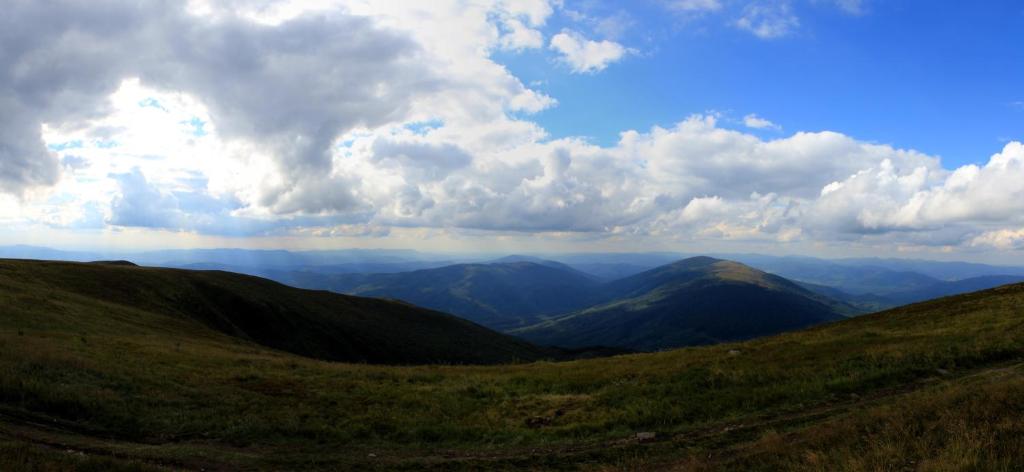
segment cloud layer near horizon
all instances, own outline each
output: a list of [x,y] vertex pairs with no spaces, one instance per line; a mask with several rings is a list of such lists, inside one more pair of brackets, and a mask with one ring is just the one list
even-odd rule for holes
[[[856,240],[870,244],[1011,249],[1024,247],[1024,146],[1012,141],[983,165],[946,170],[936,156],[861,141],[837,132],[799,132],[773,139],[729,128],[732,121],[712,114],[689,115],[670,127],[623,131],[617,144],[601,147],[580,138],[551,139],[529,116],[558,104],[556,99],[526,85],[491,56],[495,52],[545,52],[577,73],[599,73],[632,51],[615,41],[590,39],[570,29],[543,34],[543,27],[559,6],[544,0],[463,4],[459,2],[333,2],[150,2],[99,1],[95,2],[13,2],[0,25],[0,82],[0,185],[5,194],[0,219],[41,223],[70,230],[135,227],[231,236],[286,234],[384,237],[391,227],[548,234],[576,233],[598,238],[641,234],[671,243],[704,240],[833,242]],[[778,13],[752,9],[748,28],[771,38],[783,33],[764,24]],[[779,133],[780,127],[752,112],[735,123]],[[719,2],[674,2],[675,9],[716,11]]]

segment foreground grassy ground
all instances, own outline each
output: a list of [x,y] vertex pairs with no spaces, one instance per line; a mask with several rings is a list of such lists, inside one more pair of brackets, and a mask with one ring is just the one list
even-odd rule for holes
[[[272,350],[216,332],[195,321],[62,290],[61,286],[24,275],[0,279],[0,470],[360,469],[491,469],[880,470],[1017,470],[1024,449],[1024,331],[1024,286],[1018,285],[925,303],[795,333],[742,343],[581,361],[481,367],[451,366],[394,367],[323,362]],[[637,432],[656,432],[654,441],[637,441]]]

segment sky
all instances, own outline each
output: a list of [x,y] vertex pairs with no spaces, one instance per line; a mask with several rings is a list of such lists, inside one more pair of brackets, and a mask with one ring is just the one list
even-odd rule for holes
[[322,0],[132,1],[0,0],[0,244],[31,244],[73,249],[231,247],[302,249],[395,248],[466,252],[616,251],[756,252],[834,257],[868,255],[1024,263],[1024,13],[1017,1],[803,0],[460,0],[416,1]]

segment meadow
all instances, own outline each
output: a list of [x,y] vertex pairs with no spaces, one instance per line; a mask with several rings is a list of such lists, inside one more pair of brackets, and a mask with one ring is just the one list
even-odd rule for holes
[[498,469],[717,470],[1015,470],[1024,454],[1024,285],[1016,285],[909,306],[792,333],[740,343],[587,360],[482,366],[387,366],[324,361],[283,352],[219,332],[196,319],[166,314],[176,312],[65,288],[21,272],[0,271],[0,470],[176,470]]

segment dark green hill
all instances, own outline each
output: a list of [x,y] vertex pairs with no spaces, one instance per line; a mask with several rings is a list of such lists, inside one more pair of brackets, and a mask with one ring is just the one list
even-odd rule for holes
[[599,284],[590,276],[558,263],[544,264],[526,261],[485,264],[461,264],[409,272],[385,274],[359,274],[326,276],[321,274],[293,274],[295,283],[301,286],[322,288],[352,295],[393,298],[420,306],[453,314],[494,329],[509,329],[534,323],[542,316],[566,313],[590,305]]
[[339,361],[398,364],[457,363],[502,363],[550,358],[558,354],[492,331],[459,318],[394,301],[347,296],[329,292],[296,289],[266,279],[225,272],[149,268],[115,263],[82,263],[0,260],[0,292],[12,303],[7,305],[5,316],[33,323],[60,328],[81,324],[84,332],[96,327],[122,323],[159,329],[173,321],[202,336],[211,336],[203,327],[260,345],[309,357]]
[[642,350],[652,350],[746,339],[789,331],[844,318],[834,303],[783,278],[756,270],[742,264],[706,257],[695,257],[664,266],[607,284],[600,291],[605,303],[512,332],[535,343],[568,347],[603,345]]

